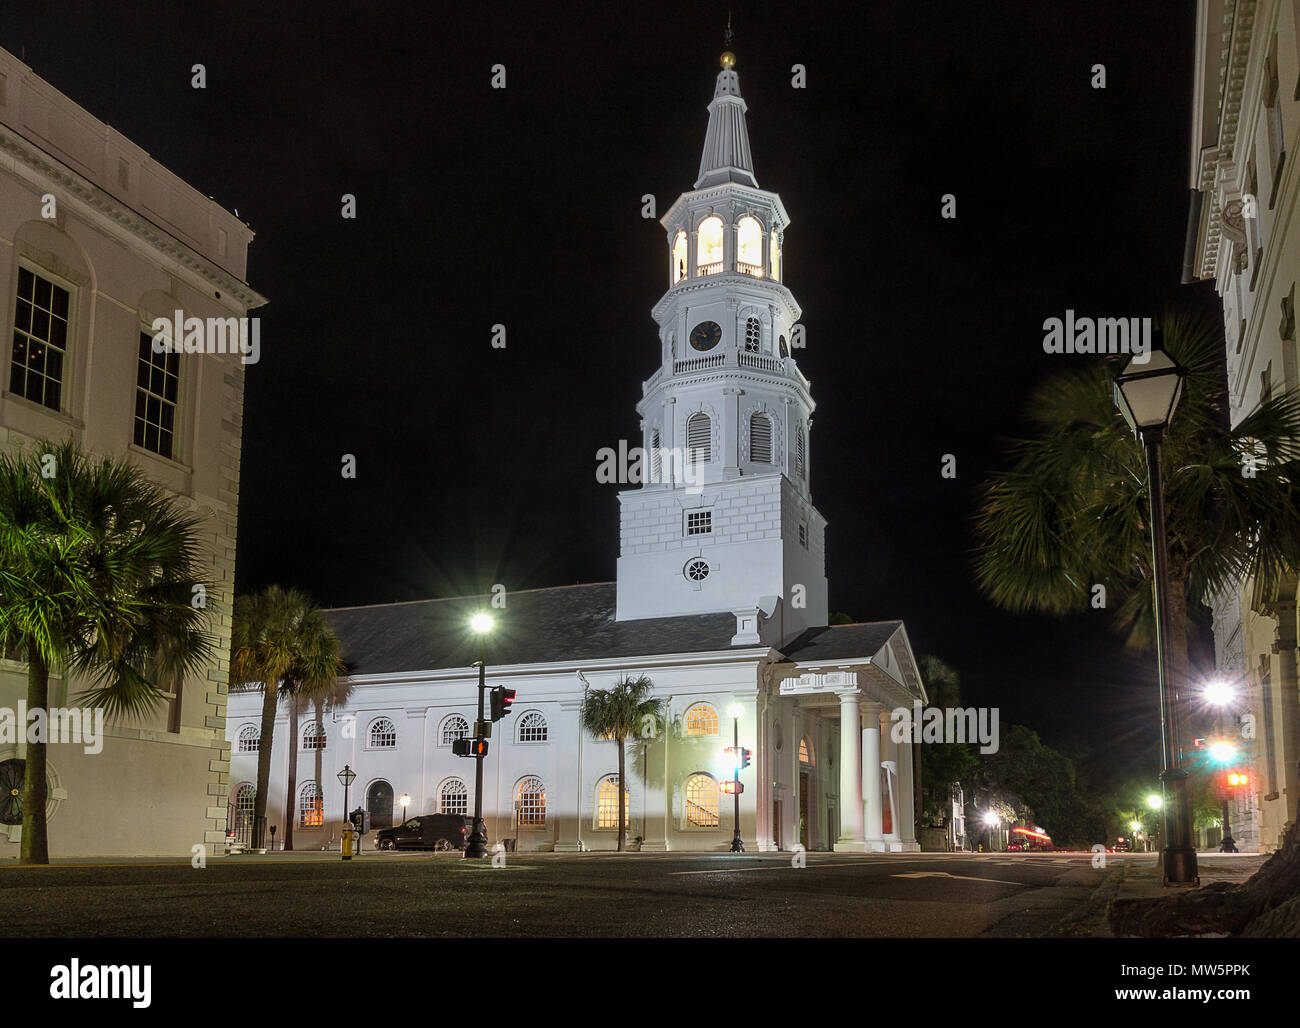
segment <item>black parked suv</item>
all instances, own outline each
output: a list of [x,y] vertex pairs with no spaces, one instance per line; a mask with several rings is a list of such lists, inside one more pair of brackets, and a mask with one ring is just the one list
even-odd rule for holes
[[376,837],[376,846],[382,850],[405,849],[464,850],[471,830],[471,821],[467,816],[443,814],[428,814],[410,818],[401,825],[379,830]]

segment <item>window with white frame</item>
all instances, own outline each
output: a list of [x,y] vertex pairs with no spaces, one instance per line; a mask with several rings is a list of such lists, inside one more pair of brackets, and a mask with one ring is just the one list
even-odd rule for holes
[[394,722],[387,718],[378,718],[370,727],[368,735],[368,745],[372,748],[396,748],[396,730]]
[[719,718],[716,709],[708,703],[698,703],[689,708],[683,717],[684,733],[688,736],[715,736],[719,734]]
[[15,307],[10,392],[53,410],[60,411],[64,376],[64,364],[68,342],[70,292],[28,268],[19,266]]
[[685,808],[684,812],[686,825],[693,827],[714,828],[719,827],[719,794],[718,783],[710,775],[703,773],[695,773],[686,780],[684,792]]
[[444,814],[461,815],[466,815],[468,811],[468,793],[466,784],[461,780],[453,778],[444,782],[439,794],[439,812]]
[[160,353],[154,352],[152,337],[144,332],[140,332],[133,434],[133,440],[136,445],[170,459],[173,455],[179,387],[179,352],[169,350]]
[[676,284],[687,278],[687,237],[685,231],[679,231],[675,238],[672,253],[673,268],[672,273],[672,284]]
[[703,511],[687,511],[686,516],[686,536],[693,536],[711,534],[711,510]]
[[314,781],[305,784],[300,791],[299,810],[299,826],[304,828],[319,827],[324,824],[323,809],[323,797]]
[[[595,828],[615,830],[618,828],[619,778],[618,774],[610,774],[601,779],[596,788],[596,801]],[[629,790],[624,789],[624,827],[630,824],[631,801]]]
[[532,711],[525,714],[520,720],[518,726],[518,742],[544,742],[548,740],[548,724],[543,714],[537,711]]
[[258,752],[260,743],[260,729],[253,725],[245,725],[239,730],[237,745],[237,752]]
[[750,418],[750,461],[756,463],[772,463],[772,420],[766,413],[756,412]]
[[448,746],[455,740],[468,737],[469,733],[469,725],[466,719],[459,715],[453,715],[443,722],[440,741],[441,745]]
[[686,431],[688,452],[692,462],[711,462],[711,420],[707,413],[697,412],[690,416],[687,422]]
[[763,258],[763,225],[755,218],[746,214],[737,222],[737,270],[742,273],[762,278],[763,272],[762,264]]
[[515,797],[518,804],[518,825],[522,827],[544,827],[546,823],[546,797],[545,786],[539,778],[529,777],[520,781],[516,789]]
[[303,726],[302,735],[302,750],[322,750],[326,748],[326,738],[323,726],[319,721],[311,721]]
[[723,236],[724,232],[722,219],[716,216],[710,216],[703,220],[699,227],[697,237],[697,274],[702,276],[723,272]]

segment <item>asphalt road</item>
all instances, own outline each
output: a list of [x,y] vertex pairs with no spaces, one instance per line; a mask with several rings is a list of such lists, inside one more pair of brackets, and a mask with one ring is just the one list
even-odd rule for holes
[[[503,868],[449,854],[367,854],[345,863],[335,854],[288,854],[213,858],[200,870],[183,863],[78,864],[36,868],[0,867],[0,921],[9,937],[204,937],[457,938],[472,932],[485,937],[929,937],[933,938],[1034,937],[1057,934],[1056,923],[1087,908],[1107,874],[1085,854],[807,854],[807,867],[792,867],[790,854],[609,854],[506,856]],[[1109,872],[1121,859],[1111,854]]]

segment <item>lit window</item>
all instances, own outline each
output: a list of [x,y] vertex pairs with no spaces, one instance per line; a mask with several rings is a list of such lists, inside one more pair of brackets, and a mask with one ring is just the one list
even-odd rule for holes
[[531,776],[521,781],[516,790],[516,798],[519,804],[518,811],[518,825],[528,827],[541,827],[546,825],[546,799],[545,788],[541,780]]
[[763,232],[761,223],[755,218],[747,215],[740,219],[737,226],[738,272],[761,278],[763,274],[762,261],[762,242]]
[[326,739],[323,727],[320,722],[314,721],[304,725],[302,733],[302,750],[322,750],[326,748]]
[[697,241],[697,274],[702,275],[717,274],[723,270],[723,223],[720,217],[712,216],[707,218],[700,224]]
[[687,277],[687,239],[685,231],[679,231],[675,239],[672,254],[673,269],[672,274],[672,284],[676,284]]
[[811,766],[814,764],[812,744],[809,738],[805,737],[800,740],[799,755],[799,760],[801,764],[805,764]]
[[466,784],[458,779],[449,779],[443,784],[439,797],[439,812],[444,814],[461,815],[466,815],[468,811],[468,794]]
[[687,426],[687,447],[693,462],[711,462],[711,420],[708,415],[702,412],[697,412],[688,419]]
[[394,722],[387,718],[380,718],[373,723],[369,730],[369,747],[374,748],[394,748],[396,744],[396,730]]
[[761,337],[761,327],[759,319],[755,317],[750,317],[746,319],[745,338],[745,348],[746,352],[755,353],[760,353]]
[[455,740],[468,737],[469,733],[469,725],[465,718],[458,715],[453,715],[444,721],[441,733],[441,745],[448,746]]
[[693,705],[684,715],[684,731],[687,736],[716,736],[719,732],[719,719],[716,709],[707,703]]
[[151,335],[140,332],[133,440],[136,445],[168,458],[173,457],[173,450],[178,392],[179,354],[173,351],[154,353]]
[[764,413],[756,413],[751,416],[750,425],[750,461],[757,463],[772,463],[772,422],[769,416]]
[[[607,776],[600,781],[597,787],[595,827],[599,829],[618,829],[618,787],[619,779],[617,774]],[[624,788],[624,825],[629,825],[631,804],[629,791]]]
[[247,845],[251,843],[253,814],[255,810],[256,788],[251,784],[242,784],[232,794],[228,809],[227,834],[234,837],[234,841]]
[[687,512],[686,535],[691,536],[706,534],[711,534],[711,511]]
[[719,793],[717,782],[708,774],[698,773],[692,775],[687,779],[685,787],[685,818],[688,826],[714,828],[719,827],[718,804]]
[[64,359],[66,355],[69,308],[69,292],[26,268],[19,267],[16,299],[10,386],[10,392],[56,411],[60,410]]
[[323,809],[323,798],[320,794],[315,782],[308,782],[303,787],[300,793],[299,811],[300,815],[299,827],[319,827],[324,824]]
[[257,752],[259,749],[260,731],[258,727],[251,725],[245,725],[239,730],[237,752]]
[[518,732],[518,741],[523,742],[543,742],[548,740],[548,725],[544,716],[539,712],[534,711],[525,714],[519,723]]

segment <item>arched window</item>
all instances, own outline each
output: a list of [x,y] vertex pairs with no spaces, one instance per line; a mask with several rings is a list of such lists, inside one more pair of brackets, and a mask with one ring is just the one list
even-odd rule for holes
[[759,353],[761,346],[761,324],[758,318],[752,316],[746,319],[745,334],[745,352]]
[[299,826],[304,828],[319,827],[324,824],[323,809],[323,797],[320,793],[314,781],[304,784],[300,792],[299,805]]
[[[600,829],[618,829],[618,809],[619,777],[616,773],[601,779],[596,788],[596,807],[595,828]],[[624,788],[624,826],[630,823],[631,800],[629,791]]]
[[518,742],[545,742],[548,738],[548,725],[544,715],[537,711],[532,711],[525,714],[520,720],[518,726]]
[[803,425],[797,426],[796,447],[796,472],[798,477],[802,480],[806,480],[806,446]]
[[228,810],[227,835],[233,837],[234,841],[246,845],[251,843],[251,828],[255,807],[256,785],[245,783],[236,788],[231,795]]
[[373,829],[389,827],[393,826],[394,790],[389,782],[382,780],[378,780],[371,784],[366,794],[366,809],[370,814],[371,825]]
[[683,719],[684,731],[686,736],[715,736],[719,734],[719,719],[716,709],[708,703],[699,703],[689,708],[686,712]]
[[322,750],[326,748],[326,739],[323,725],[318,721],[310,721],[303,726],[302,733],[302,750]]
[[782,335],[779,338],[779,354],[781,358],[789,358],[790,353],[786,336]]
[[469,725],[465,718],[459,715],[452,715],[443,722],[440,741],[440,745],[449,746],[455,740],[467,737],[469,733]]
[[738,272],[758,277],[763,276],[762,259],[762,249],[763,231],[761,223],[754,217],[747,215],[739,220],[737,227]]
[[750,461],[757,463],[772,463],[772,420],[766,413],[756,412],[750,418]]
[[799,759],[800,763],[811,767],[815,764],[814,756],[813,745],[810,739],[805,736],[800,740],[799,753]]
[[518,824],[523,827],[544,827],[546,823],[546,795],[544,785],[540,779],[535,777],[529,777],[520,781],[516,789],[516,799],[519,803],[518,812]]
[[723,223],[720,217],[711,216],[703,220],[699,227],[697,241],[697,275],[717,274],[723,271]]
[[439,812],[444,814],[461,815],[466,815],[468,811],[468,798],[467,787],[463,781],[453,778],[444,782],[439,794]]
[[672,252],[672,284],[676,284],[687,277],[687,237],[685,231],[679,231],[675,239]]
[[237,748],[237,752],[259,752],[260,730],[256,725],[245,725],[239,730]]
[[776,281],[780,281],[781,250],[777,231],[773,231],[771,235],[770,244],[770,253],[771,275],[772,279]]
[[703,412],[697,412],[689,417],[687,424],[687,446],[692,462],[711,462],[711,418]]
[[685,783],[685,820],[688,826],[714,828],[719,826],[718,804],[719,798],[718,784],[709,774],[697,773],[690,776]]
[[374,748],[394,748],[396,744],[396,730],[393,720],[386,718],[378,718],[369,728],[369,747]]

